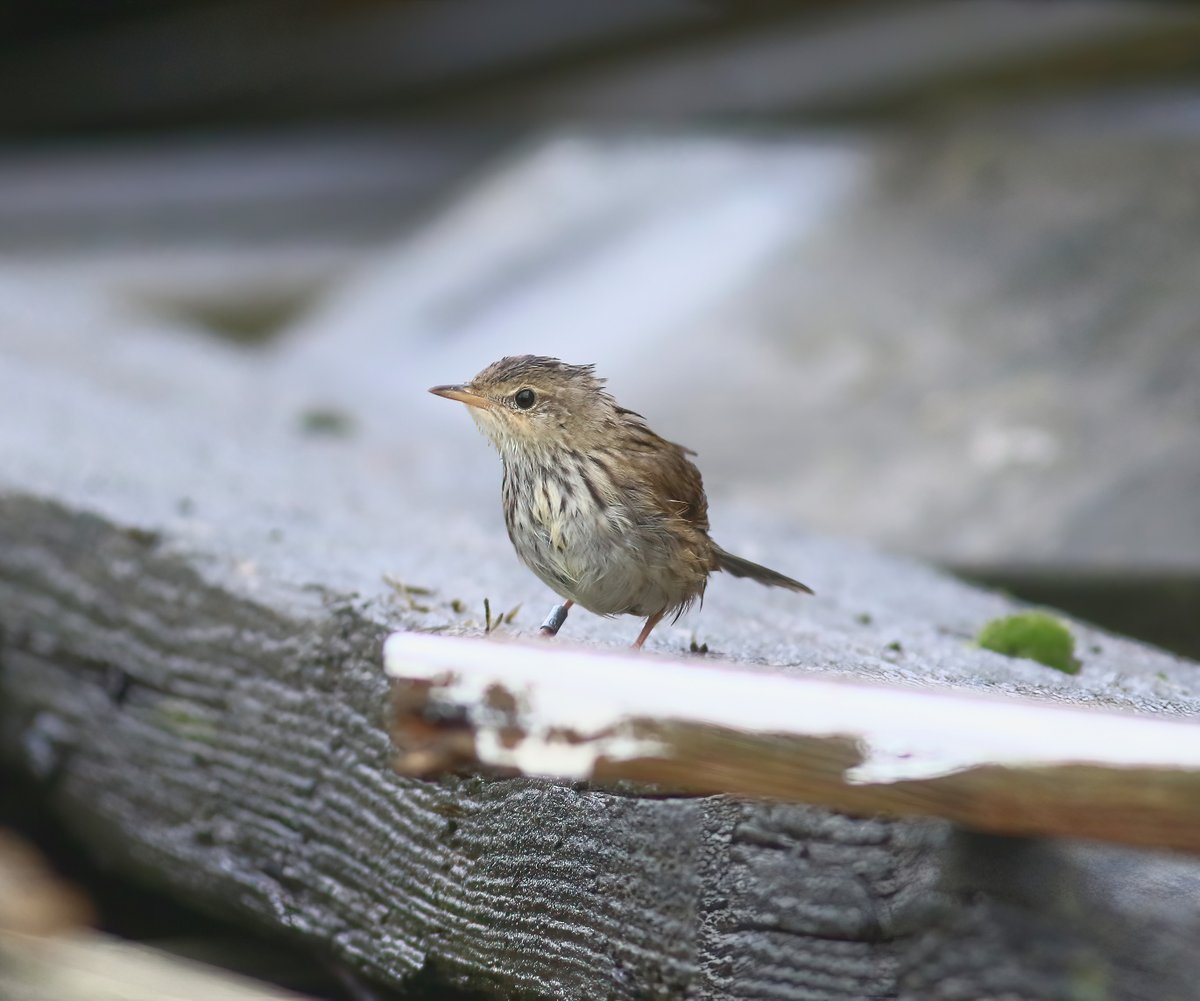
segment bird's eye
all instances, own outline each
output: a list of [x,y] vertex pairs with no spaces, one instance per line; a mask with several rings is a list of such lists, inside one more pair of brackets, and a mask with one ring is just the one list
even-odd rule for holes
[[536,401],[536,393],[531,389],[525,388],[515,394],[514,401],[517,407],[524,410],[532,408]]

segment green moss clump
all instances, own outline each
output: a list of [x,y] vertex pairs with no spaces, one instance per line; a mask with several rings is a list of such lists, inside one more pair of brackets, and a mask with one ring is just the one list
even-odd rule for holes
[[1008,656],[1028,658],[1067,674],[1077,674],[1082,664],[1074,657],[1074,639],[1065,625],[1053,616],[1040,612],[1026,612],[992,620],[984,625],[977,638],[980,647]]

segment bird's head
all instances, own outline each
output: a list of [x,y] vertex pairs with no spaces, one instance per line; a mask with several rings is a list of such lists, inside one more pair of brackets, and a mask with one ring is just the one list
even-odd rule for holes
[[587,440],[597,433],[604,418],[615,412],[615,405],[590,365],[569,365],[551,357],[523,355],[506,357],[488,366],[466,384],[437,386],[430,389],[431,393],[466,404],[477,424],[503,455],[548,449]]

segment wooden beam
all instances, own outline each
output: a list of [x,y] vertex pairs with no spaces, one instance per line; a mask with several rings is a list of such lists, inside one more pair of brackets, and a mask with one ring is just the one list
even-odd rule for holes
[[[684,145],[628,154],[585,140],[556,155],[517,164],[362,285],[356,279],[291,335],[253,354],[152,321],[106,285],[59,282],[51,269],[8,274],[0,293],[0,760],[26,778],[79,845],[109,868],[331,959],[360,980],[427,996],[644,999],[648,997],[933,998],[949,982],[959,997],[1072,998],[1102,982],[1113,997],[1192,998],[1200,975],[1194,928],[1200,862],[1067,840],[978,837],[939,820],[859,819],[821,808],[723,796],[665,798],[537,779],[420,781],[395,774],[380,649],[391,630],[481,632],[491,609],[525,608],[503,631],[537,629],[546,590],[513,558],[496,506],[494,474],[462,415],[435,417],[423,388],[458,371],[482,340],[512,329],[514,287],[603,306],[605,282],[633,265],[557,273],[560,247],[605,248],[589,235],[617,204],[569,177],[633,178],[619,220],[634,219],[630,247],[655,248],[664,178],[693,185],[683,209],[724,185],[760,194],[791,160],[732,148],[692,169]],[[796,672],[1047,693],[1062,700],[1200,713],[1200,668],[1072,622],[1084,668],[1076,677],[974,648],[964,638],[1013,605],[908,561],[808,532],[757,510],[748,491],[743,512],[727,508],[720,538],[810,576],[821,596],[806,602],[717,579],[696,627],[725,657]],[[631,336],[652,347],[696,309],[694,280],[680,294],[630,306]],[[301,420],[308,407],[332,404],[355,418],[351,435],[309,435]],[[568,639],[608,644],[628,626],[573,612]],[[747,271],[711,294],[718,313],[760,300]],[[565,213],[528,213],[566,163]],[[705,661],[691,660],[667,707],[682,711]],[[633,693],[659,675],[648,653],[620,688]],[[581,662],[557,643],[515,651],[553,653],[558,671]],[[655,633],[656,649],[687,649],[685,632]],[[428,337],[432,323],[474,331],[466,340]],[[1032,186],[1026,204],[1049,204],[1046,187]]]
[[999,697],[791,676],[720,663],[675,661],[544,644],[522,644],[395,633],[385,643],[385,664],[394,681],[393,737],[400,751],[396,766],[404,775],[425,776],[462,768],[610,783],[627,779],[680,792],[721,793],[818,804],[865,815],[935,815],[981,831],[1066,836],[1200,852],[1200,728],[1185,720],[1073,707],[1031,698]]

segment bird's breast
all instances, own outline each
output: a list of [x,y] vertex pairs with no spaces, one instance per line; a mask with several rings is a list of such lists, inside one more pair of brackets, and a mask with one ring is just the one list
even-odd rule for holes
[[[684,604],[703,589],[708,570],[691,571],[692,560],[679,547],[688,544],[655,520],[642,517],[622,503],[596,469],[582,476],[567,461],[544,465],[506,463],[503,490],[506,525],[515,550],[524,563],[559,594],[574,599],[585,608],[604,615],[626,612],[648,615],[664,607]],[[680,575],[680,567],[690,568]]]
[[578,558],[580,551],[602,544],[613,531],[613,519],[620,516],[610,505],[604,504],[570,468],[560,464],[524,464],[506,463],[503,490],[504,511],[510,536],[519,553],[531,547],[542,558],[558,555],[554,562],[560,563],[572,557]]

